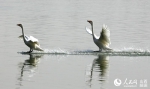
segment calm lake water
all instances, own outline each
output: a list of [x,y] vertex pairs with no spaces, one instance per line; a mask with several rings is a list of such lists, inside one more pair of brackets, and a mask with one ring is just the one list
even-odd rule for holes
[[109,27],[111,33],[110,34],[111,43],[110,47],[116,50],[129,51],[133,51],[140,50],[141,52],[150,50],[150,40],[149,42],[150,34],[150,0],[93,0],[60,0],[62,1],[54,0],[0,0],[0,55],[0,89],[122,89],[126,88],[147,89],[150,87],[150,70],[150,56],[118,56],[96,55],[68,55],[50,54],[45,55],[41,54],[35,55],[24,55],[17,53],[24,51],[29,51],[29,48],[17,37],[21,35],[21,28],[15,25],[19,23],[23,24],[26,35],[31,35],[39,39],[42,48],[47,50],[64,51],[76,51],[99,50],[93,42],[92,36],[85,31],[85,27],[91,27],[87,20],[93,20],[94,24],[94,31],[98,36],[104,23]]

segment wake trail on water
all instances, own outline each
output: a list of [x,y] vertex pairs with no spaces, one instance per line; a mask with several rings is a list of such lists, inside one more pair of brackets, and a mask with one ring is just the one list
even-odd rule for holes
[[104,51],[104,50],[101,52],[95,52],[95,50],[68,50],[57,48],[59,49],[46,49],[43,51],[34,51],[31,53],[23,52],[19,52],[17,53],[26,54],[42,54],[57,55],[102,55],[117,56],[150,56],[150,50],[141,49],[131,48],[116,49],[113,49],[113,51]]

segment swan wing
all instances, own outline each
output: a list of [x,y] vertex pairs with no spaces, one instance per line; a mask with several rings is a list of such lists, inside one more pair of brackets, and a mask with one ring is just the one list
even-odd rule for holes
[[[88,33],[91,35],[92,35],[92,30],[87,27],[85,28],[87,32]],[[94,35],[96,39],[99,39],[99,35],[98,37],[95,33]]]
[[101,35],[100,36],[99,41],[100,41],[106,45],[108,48],[110,44],[111,44],[110,39],[110,32],[107,26],[104,24],[102,27]]
[[[26,41],[30,41],[30,38],[29,37],[25,35],[25,39]],[[20,35],[18,38],[22,40],[23,40],[23,35]]]
[[20,35],[18,38],[22,40],[23,40],[23,35]]
[[[25,35],[25,40],[28,42],[32,42],[40,46],[38,39],[34,38],[36,37],[31,36],[29,37]],[[23,40],[23,35],[20,35],[18,38],[22,40]]]
[[92,33],[91,29],[90,29],[87,27],[85,28],[87,32],[88,33],[92,35]]
[[38,39],[34,38],[36,37],[30,36],[29,38],[29,42],[30,41],[40,46]]
[[30,41],[34,42],[38,42],[38,39],[34,38],[36,37],[31,36],[29,37]]

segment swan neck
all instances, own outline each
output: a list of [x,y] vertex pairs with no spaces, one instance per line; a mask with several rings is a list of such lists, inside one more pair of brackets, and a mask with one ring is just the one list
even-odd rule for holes
[[94,34],[93,29],[93,24],[91,24],[92,30],[92,34]]
[[93,23],[91,23],[92,33],[93,38],[95,39],[93,28]]
[[23,26],[21,26],[23,38],[25,41],[24,33]]

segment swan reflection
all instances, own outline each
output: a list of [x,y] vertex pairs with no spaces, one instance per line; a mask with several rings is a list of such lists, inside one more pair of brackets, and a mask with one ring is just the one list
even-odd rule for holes
[[[104,55],[99,55],[98,58],[94,59],[93,62],[92,64],[91,62],[91,64],[87,66],[86,73],[86,83],[89,84],[87,85],[91,87],[92,85],[92,81],[97,80],[95,81],[100,81],[101,86],[104,86],[102,85],[106,82],[104,81],[107,80],[108,74],[108,63],[109,57]],[[97,76],[96,75],[98,75],[98,79]]]
[[21,70],[19,75],[21,75],[16,79],[20,81],[16,84],[20,86],[18,87],[22,86],[22,81],[25,80],[30,81],[31,77],[33,77],[35,74],[37,70],[37,66],[40,61],[40,58],[44,55],[30,54],[29,55],[29,59],[25,60],[23,63],[19,63],[19,70]]
[[32,54],[28,54],[30,55],[29,59],[25,60],[25,62],[24,62],[22,67],[21,70],[21,76],[23,76],[24,71],[30,71],[31,75],[33,74],[31,73],[34,73],[36,69],[35,69],[40,60],[40,59],[43,55]]

